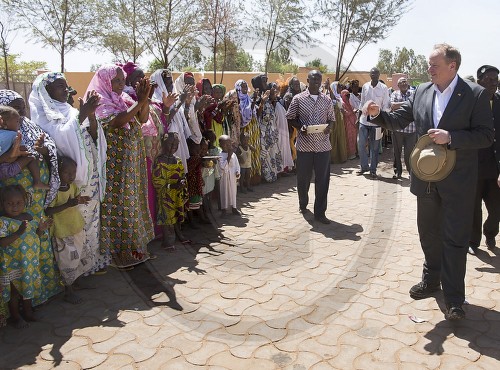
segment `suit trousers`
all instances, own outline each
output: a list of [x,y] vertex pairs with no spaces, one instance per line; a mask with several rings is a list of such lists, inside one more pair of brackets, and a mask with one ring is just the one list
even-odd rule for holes
[[[478,248],[481,241],[482,231],[486,238],[494,238],[499,234],[500,211],[500,189],[498,186],[496,178],[490,179],[485,179],[479,178],[476,191],[476,195],[474,207],[474,212],[471,235],[470,238],[470,246],[474,248]],[[488,214],[488,215],[483,225],[482,224],[482,202],[484,201]]]
[[309,191],[313,169],[315,176],[315,190],[314,213],[315,217],[324,217],[327,207],[327,198],[330,180],[330,151],[320,152],[309,152],[297,151],[296,171],[297,179],[297,188],[299,200],[299,207],[302,209],[306,209],[309,201]]
[[[432,285],[441,282],[445,303],[458,303],[462,304],[465,298],[465,284],[466,262],[469,238],[471,228],[474,203],[474,195],[457,189],[447,191],[439,189],[435,183],[430,183],[427,194],[417,196],[417,224],[421,245],[425,258],[423,268],[422,281]],[[461,194],[457,200],[457,192]]]
[[412,133],[406,133],[397,131],[393,131],[392,139],[394,159],[394,171],[396,175],[402,175],[402,165],[401,156],[404,146],[404,160],[407,172],[410,172],[410,155],[415,145],[417,140],[417,136],[416,132]]

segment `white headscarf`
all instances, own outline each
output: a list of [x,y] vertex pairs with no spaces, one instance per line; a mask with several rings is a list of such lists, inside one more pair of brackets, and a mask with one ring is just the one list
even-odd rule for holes
[[163,80],[162,73],[167,70],[162,69],[158,69],[153,73],[151,74],[150,79],[151,81],[155,82],[157,86],[156,86],[152,99],[156,101],[161,102],[163,101],[162,95],[164,92],[167,96],[169,93]]
[[[188,117],[189,115],[189,122],[188,122],[191,133],[190,138],[197,144],[201,143],[202,136],[201,129],[199,124],[197,115],[195,109],[195,104],[197,100],[195,95],[190,103]],[[174,85],[174,93],[181,95],[186,85],[184,79],[185,74],[181,73],[179,77],[175,80]],[[184,113],[179,110],[178,114]]]
[[[93,158],[90,147],[86,149],[84,135],[88,134],[87,129],[89,126],[88,118],[80,125],[79,118],[79,111],[66,102],[60,102],[52,99],[46,89],[46,85],[60,78],[66,79],[62,73],[45,73],[38,76],[34,81],[29,99],[32,121],[50,135],[55,142],[58,152],[73,159],[77,164],[77,170],[75,182],[78,186],[85,186],[89,184],[91,179],[92,173]],[[101,199],[104,195],[105,183],[106,143],[105,136],[101,126],[98,122],[98,132],[97,147],[98,151],[97,166],[99,174],[100,191]]]

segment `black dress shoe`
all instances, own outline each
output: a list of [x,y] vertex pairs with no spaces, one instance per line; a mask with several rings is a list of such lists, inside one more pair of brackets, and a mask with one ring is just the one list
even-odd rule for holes
[[453,321],[456,320],[461,320],[465,318],[465,312],[462,307],[462,304],[458,303],[449,303],[451,304],[446,304],[446,306],[445,319]]
[[304,214],[308,212],[308,209],[306,208],[299,208],[299,213]]
[[432,296],[434,292],[439,291],[440,289],[440,284],[433,284],[431,285],[423,281],[421,281],[421,282],[413,286],[409,291],[410,297],[417,300],[427,298]]
[[331,222],[326,216],[322,216],[318,217],[315,216],[314,218],[315,220],[324,224],[330,224]]
[[496,246],[496,242],[495,238],[488,238],[487,236],[486,241],[486,245],[488,250],[493,250]]

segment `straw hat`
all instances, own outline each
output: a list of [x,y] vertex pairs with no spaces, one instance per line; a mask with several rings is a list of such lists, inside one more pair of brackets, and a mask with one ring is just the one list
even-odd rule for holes
[[421,180],[431,182],[437,182],[446,178],[454,168],[456,160],[456,154],[455,150],[451,150],[444,144],[435,144],[429,135],[423,135],[418,140],[411,154],[410,160],[412,172]]

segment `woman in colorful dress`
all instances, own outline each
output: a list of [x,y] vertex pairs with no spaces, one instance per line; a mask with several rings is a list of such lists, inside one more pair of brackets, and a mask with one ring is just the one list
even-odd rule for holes
[[96,116],[104,130],[107,142],[106,187],[106,193],[101,205],[101,244],[110,248],[114,267],[128,269],[151,258],[147,249],[147,245],[154,237],[154,232],[147,201],[147,182],[146,155],[141,128],[141,124],[147,122],[149,115],[149,100],[151,86],[148,78],[142,79],[136,87],[138,102],[133,102],[129,96],[123,93],[125,82],[125,74],[120,66],[113,65],[106,65],[99,68],[90,83],[87,91],[96,91],[100,96],[100,104],[96,111]]
[[358,131],[356,123],[357,121],[357,117],[352,106],[351,105],[349,97],[351,96],[348,90],[342,90],[341,93],[343,104],[344,111],[344,115],[343,115],[346,133],[348,159],[350,160],[356,158],[357,143],[357,139]]
[[77,168],[75,183],[80,189],[80,195],[90,197],[90,202],[78,206],[85,221],[85,247],[90,249],[84,253],[93,257],[87,261],[88,270],[84,274],[91,274],[97,272],[103,273],[111,261],[108,246],[100,244],[100,204],[105,192],[106,140],[103,130],[95,116],[95,111],[99,103],[99,96],[94,92],[89,92],[85,95],[86,101],[80,100],[80,111],[67,103],[68,91],[68,84],[63,74],[56,72],[49,72],[38,76],[33,85],[29,100],[32,120],[54,139],[58,152],[70,158],[76,162]]
[[335,117],[335,123],[330,135],[332,147],[331,156],[331,163],[343,163],[347,161],[347,148],[346,133],[343,118],[343,114],[342,99],[340,93],[340,86],[338,81],[333,82],[329,87],[329,80],[327,80],[328,84],[325,84],[325,88],[330,87],[330,95],[334,103]]
[[[257,91],[254,91],[252,98],[248,93],[248,85],[246,81],[242,80],[238,80],[235,84],[234,94],[237,96],[238,100],[240,127],[241,131],[248,134],[249,138],[249,144],[253,146],[256,150],[252,152],[251,184],[254,185],[259,184],[261,180],[261,171],[260,150],[261,146],[260,139],[260,129],[256,114],[256,100],[258,96]],[[237,146],[239,142],[239,137],[235,143],[233,140],[233,145]]]
[[283,162],[281,152],[278,145],[279,137],[279,131],[276,123],[277,119],[276,115],[277,97],[277,89],[273,86],[262,95],[261,102],[258,112],[258,115],[260,123],[260,140],[261,144],[260,151],[260,159],[262,171],[262,178],[267,182],[273,182],[277,180],[278,174],[283,171]]
[[[0,104],[10,106],[16,109],[21,117],[20,129],[23,140],[23,144],[27,149],[29,153],[40,160],[40,173],[42,182],[50,184],[50,190],[34,189],[32,175],[26,167],[20,173],[13,177],[0,181],[0,186],[13,185],[22,185],[29,194],[32,202],[27,206],[26,210],[37,223],[45,216],[44,209],[55,199],[60,183],[57,161],[57,151],[54,140],[38,126],[26,117],[26,105],[22,96],[12,90],[0,90]],[[33,302],[34,306],[41,304],[62,291],[59,272],[54,258],[52,245],[47,232],[47,237],[41,239],[39,260],[40,266],[41,284]]]

